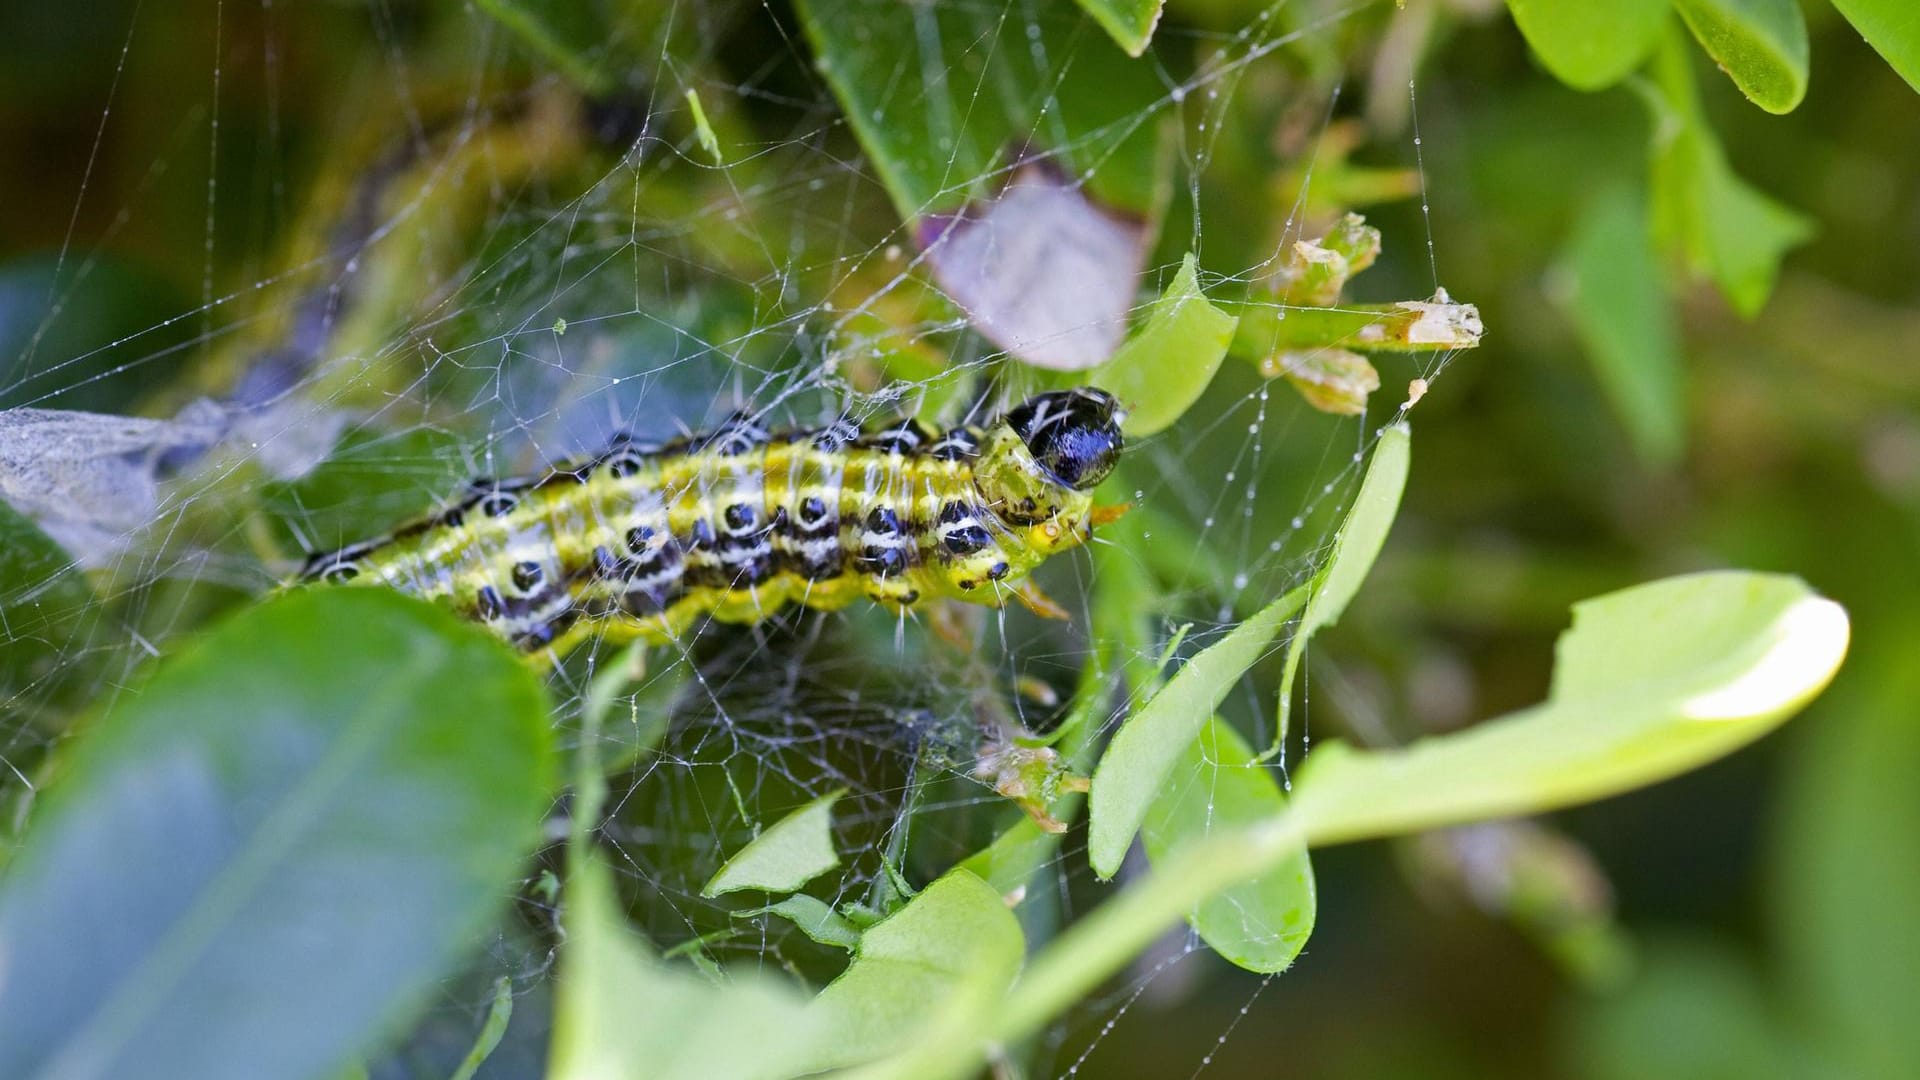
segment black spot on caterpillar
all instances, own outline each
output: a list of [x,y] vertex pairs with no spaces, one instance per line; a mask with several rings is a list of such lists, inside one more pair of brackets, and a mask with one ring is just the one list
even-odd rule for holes
[[536,477],[475,481],[459,504],[395,533],[310,557],[301,579],[389,587],[449,604],[530,652],[561,654],[586,639],[673,641],[703,621],[756,622],[792,603],[829,611],[864,597],[896,609],[938,597],[998,605],[1011,597],[1046,615],[1061,613],[1023,578],[1048,556],[1084,543],[1101,514],[1090,492],[1111,472],[1123,447],[1119,404],[1102,390],[1083,388],[1037,395],[985,424],[937,433],[910,419],[867,433],[844,421],[816,430],[770,432],[748,415],[736,415],[711,432],[656,446],[621,437],[591,461],[558,464]]

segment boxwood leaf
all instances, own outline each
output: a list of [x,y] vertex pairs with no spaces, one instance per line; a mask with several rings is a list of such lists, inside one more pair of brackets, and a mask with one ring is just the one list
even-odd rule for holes
[[837,789],[816,798],[777,821],[726,861],[701,890],[703,896],[711,897],[743,889],[761,889],[774,892],[791,891],[838,865],[839,859],[832,842],[831,807],[846,791]]
[[1078,0],[1081,7],[1131,56],[1138,57],[1146,50],[1161,15],[1164,0]]
[[897,912],[863,933],[855,961],[813,1001],[812,1016],[825,1025],[819,1057],[796,1074],[873,1060],[919,1043],[937,1041],[942,1033],[969,1028],[1003,999],[1024,958],[1024,938],[1018,923],[998,892],[974,874],[956,868],[931,884]]
[[[1141,834],[1149,858],[1156,864],[1184,844],[1199,841],[1213,832],[1247,825],[1282,814],[1285,804],[1278,784],[1232,727],[1216,717],[1207,723],[1176,766],[1166,788],[1153,804]],[[1234,885],[1200,902],[1186,918],[1211,948],[1236,965],[1256,972],[1271,973],[1289,968],[1311,934],[1316,916],[1315,882],[1307,853],[1303,850],[1262,875]]]
[[159,669],[69,745],[0,890],[0,1072],[7,1077],[183,1076],[199,1077],[322,1076],[342,1067],[424,993],[504,899],[521,860],[534,844],[554,780],[545,694],[534,673],[493,636],[427,605],[383,590],[296,591],[244,612]]
[[1611,86],[1640,65],[1656,43],[1668,10],[1668,0],[1507,0],[1516,24],[1539,60],[1557,79],[1579,90],[1592,91]]
[[723,1077],[733,1080],[761,1080],[798,1075],[824,1030],[802,996],[783,983],[742,973],[719,986],[687,969],[674,970],[653,956],[624,925],[608,870],[596,860],[582,860],[581,870],[568,887],[563,922],[567,932],[556,987],[555,1015],[548,1074],[554,1080],[688,1080]]
[[1336,622],[1370,571],[1396,516],[1410,466],[1410,427],[1402,421],[1386,428],[1376,445],[1353,505],[1335,538],[1328,560],[1310,584],[1311,594],[1297,631],[1289,642],[1279,693],[1275,748],[1284,744],[1291,710],[1293,681],[1307,642],[1316,631]]
[[1239,320],[1209,303],[1198,287],[1196,258],[1188,254],[1173,281],[1151,309],[1144,325],[1107,361],[1092,373],[1090,383],[1110,391],[1127,406],[1126,435],[1137,437],[1154,434],[1172,425],[1204,392],[1227,352]]
[[1920,92],[1920,9],[1908,0],[1834,0],[1834,5],[1864,38],[1908,84]]
[[804,0],[796,5],[822,72],[903,220],[912,221],[990,196],[1021,155],[1043,155],[1086,184],[1096,201],[1126,213],[1148,215],[1164,190],[1159,112],[1169,105],[1152,65],[1131,61],[1068,0],[1040,0],[1017,11],[963,4],[912,4],[886,0]]
[[1317,747],[1296,776],[1291,809],[1314,844],[1411,832],[1476,819],[1538,812],[1607,796],[1673,776],[1724,755],[1770,731],[1822,690],[1837,669],[1848,644],[1848,617],[1838,605],[1816,596],[1797,577],[1725,571],[1682,576],[1617,592],[1576,605],[1573,627],[1561,637],[1548,701],[1451,735],[1422,739],[1400,750],[1358,751],[1336,741]]
[[1108,879],[1117,871],[1127,850],[1172,770],[1237,681],[1267,650],[1280,629],[1305,603],[1305,585],[1283,595],[1181,666],[1167,684],[1123,723],[1096,767],[1089,796],[1089,858],[1097,875]]
[[1674,0],[1674,4],[1699,43],[1748,98],[1768,112],[1783,114],[1795,108],[1804,97],[1808,79],[1809,49],[1805,21],[1796,0]]
[[1571,287],[1565,307],[1603,389],[1641,457],[1653,465],[1671,465],[1683,450],[1685,415],[1678,324],[1650,242],[1644,203],[1630,192],[1616,187],[1599,196],[1578,220],[1565,262]]

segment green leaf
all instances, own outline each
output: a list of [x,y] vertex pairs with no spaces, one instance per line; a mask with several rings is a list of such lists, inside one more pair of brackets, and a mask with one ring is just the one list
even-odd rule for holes
[[1601,384],[1642,458],[1654,465],[1671,465],[1683,451],[1685,416],[1677,322],[1650,244],[1645,207],[1633,193],[1615,187],[1594,200],[1578,221],[1565,261],[1571,287],[1565,307]]
[[903,220],[912,221],[991,195],[1020,156],[1047,155],[1076,180],[1086,179],[1099,202],[1132,214],[1150,215],[1165,188],[1158,113],[1167,107],[1165,90],[1150,64],[1134,62],[1094,28],[1070,0],[1038,0],[1014,13],[989,5],[902,3],[897,0],[804,0],[796,5],[822,71]]
[[1097,875],[1104,879],[1116,873],[1127,850],[1174,767],[1239,679],[1267,650],[1282,626],[1300,609],[1306,597],[1306,586],[1288,592],[1242,623],[1216,643],[1187,661],[1163,688],[1126,720],[1104,753],[1094,774],[1089,799],[1089,857]]
[[1824,687],[1845,653],[1848,628],[1845,612],[1791,577],[1722,571],[1656,582],[1583,603],[1560,647],[1561,671],[1549,702],[1462,732],[1429,738],[1402,750],[1363,753],[1332,742],[1315,751],[1296,778],[1289,809],[1246,826],[1220,830],[1184,845],[1144,878],[1080,919],[1035,957],[998,1010],[985,1020],[878,1075],[924,1078],[969,1075],[989,1046],[1017,1043],[1084,998],[1206,898],[1274,869],[1308,846],[1433,829],[1474,819],[1538,812],[1652,783],[1736,749],[1778,725]]
[[500,22],[587,93],[600,96],[609,92],[613,86],[607,67],[607,52],[611,31],[594,7],[574,0],[476,0],[479,8]]
[[1328,560],[1310,584],[1311,596],[1296,632],[1289,644],[1279,692],[1275,750],[1284,745],[1291,710],[1293,681],[1308,641],[1315,632],[1336,622],[1370,571],[1395,518],[1410,466],[1410,427],[1401,421],[1386,428],[1379,439],[1353,505],[1336,536]]
[[923,1041],[936,1041],[943,1033],[972,1026],[1005,996],[1024,959],[1024,940],[1017,921],[993,887],[967,871],[957,869],[936,880],[898,912],[864,932],[855,961],[814,1000],[813,1016],[825,1025],[826,1042],[805,1071],[816,1071],[877,1059]]
[[536,842],[555,779],[545,696],[536,675],[493,636],[432,607],[381,589],[295,591],[241,614],[157,671],[71,744],[0,890],[0,1072],[9,1077],[139,1075],[234,1077],[325,1075],[344,1066],[424,994],[506,898],[525,855]]
[[449,1080],[471,1080],[480,1068],[498,1047],[511,1021],[514,1000],[512,979],[504,974],[495,980],[493,998],[482,1027],[469,1050]]
[[94,666],[88,646],[101,613],[85,573],[64,550],[28,519],[0,501],[0,630],[5,646],[0,649],[0,707],[13,716],[27,717],[46,704],[64,701],[68,691],[85,683]]
[[1145,324],[1107,361],[1093,372],[1087,381],[1114,394],[1129,409],[1124,431],[1133,438],[1154,434],[1172,425],[1203,394],[1226,354],[1239,320],[1209,303],[1197,285],[1197,259],[1189,253],[1170,286],[1153,305]]
[[[1166,790],[1154,801],[1141,835],[1151,862],[1159,866],[1171,852],[1214,832],[1248,825],[1280,815],[1286,806],[1278,784],[1230,725],[1216,718],[1209,721],[1175,768]],[[1230,887],[1202,901],[1186,918],[1211,948],[1236,965],[1259,973],[1279,972],[1290,966],[1311,935],[1316,915],[1316,888],[1309,858],[1303,850],[1262,875]]]
[[1164,0],[1078,0],[1079,4],[1130,56],[1137,57],[1143,54],[1151,39],[1162,12]]
[[1540,61],[1557,79],[1579,90],[1594,91],[1613,85],[1641,64],[1657,41],[1668,10],[1668,0],[1507,0],[1509,8],[1521,32]]
[[755,838],[722,865],[701,891],[706,898],[744,889],[760,889],[772,892],[791,891],[838,865],[839,857],[833,846],[831,807],[845,792],[844,787],[819,796],[781,819]]
[[1800,1018],[1837,1063],[1828,1075],[1887,1077],[1913,1075],[1920,1066],[1920,1027],[1912,1022],[1910,990],[1914,970],[1920,969],[1920,940],[1906,931],[1920,905],[1920,865],[1910,855],[1920,830],[1920,724],[1915,723],[1914,703],[1920,700],[1920,666],[1913,661],[1920,644],[1920,621],[1909,607],[1898,619],[1881,619],[1845,678],[1802,732],[1786,776],[1779,864],[1768,893],[1776,901],[1774,938],[1781,944],[1788,1012]]
[[1553,684],[1547,702],[1452,735],[1424,739],[1398,750],[1358,751],[1338,742],[1321,745],[1296,775],[1291,808],[1313,843],[1331,843],[1417,831],[1477,819],[1539,812],[1604,797],[1665,779],[1722,756],[1770,731],[1824,688],[1846,652],[1849,624],[1843,608],[1814,594],[1798,578],[1730,571],[1676,577],[1577,604],[1573,627],[1559,639]]
[[684,969],[674,970],[653,957],[626,927],[617,908],[611,877],[602,862],[586,859],[567,891],[563,922],[566,932],[555,989],[555,1013],[548,1072],[552,1080],[702,1080],[717,1077],[758,1080],[797,1075],[824,1035],[819,1017],[796,992],[782,982],[739,972],[720,985]]
[[788,920],[815,942],[853,950],[860,942],[860,932],[854,925],[823,901],[805,894],[795,894],[766,907],[733,913],[735,917],[750,917],[763,914],[777,915]]
[[1640,962],[1634,982],[1616,994],[1589,999],[1568,1028],[1565,1055],[1572,1074],[1592,1080],[1635,1080],[1639,1078],[1781,1080],[1804,1074],[1792,1067],[1796,1055],[1759,990],[1760,983],[1750,963],[1729,949],[1706,941],[1679,939],[1653,942]]
[[1672,0],[1698,42],[1749,99],[1768,112],[1782,114],[1792,111],[1804,97],[1808,80],[1809,46],[1804,18],[1796,0]]
[[1920,9],[1908,0],[1834,0],[1834,5],[1862,36],[1911,87],[1920,92]]
[[1814,230],[1810,220],[1747,185],[1734,174],[1700,109],[1686,51],[1671,36],[1656,59],[1658,86],[1638,84],[1655,115],[1652,169],[1652,231],[1657,242],[1677,256],[1693,274],[1710,276],[1737,311],[1750,319],[1766,303],[1785,253],[1810,238]]

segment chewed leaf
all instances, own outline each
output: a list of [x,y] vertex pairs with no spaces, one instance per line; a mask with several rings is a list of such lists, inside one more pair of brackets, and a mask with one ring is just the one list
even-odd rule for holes
[[1308,640],[1318,630],[1337,621],[1371,569],[1396,515],[1410,465],[1410,428],[1403,422],[1388,426],[1377,444],[1353,505],[1341,527],[1325,566],[1318,574],[1300,624],[1289,644],[1279,695],[1276,748],[1284,744],[1291,708],[1293,680]]
[[1189,253],[1172,283],[1152,308],[1144,326],[1090,376],[1089,382],[1113,393],[1129,411],[1124,430],[1133,438],[1157,433],[1174,423],[1204,392],[1226,354],[1238,320],[1208,302],[1197,285],[1197,260]]
[[1674,4],[1701,45],[1749,99],[1770,113],[1783,114],[1795,108],[1805,95],[1808,80],[1809,48],[1804,17],[1796,0],[1674,0]]
[[987,204],[956,215],[936,215],[923,219],[917,231],[936,279],[981,333],[1027,363],[1058,370],[1081,370],[1110,358],[1122,341],[1146,252],[1146,221],[1107,209],[1053,168],[1032,163],[1017,170],[1008,186]]
[[1262,368],[1262,374],[1277,374],[1286,379],[1312,408],[1334,415],[1363,415],[1370,395],[1380,384],[1378,372],[1363,356],[1343,349],[1322,349],[1309,351],[1285,351],[1275,354]]
[[491,636],[423,603],[380,590],[289,593],[241,614],[158,667],[139,693],[118,695],[112,708],[73,742],[9,866],[0,899],[0,1076],[327,1076],[394,1026],[469,946],[481,921],[504,903],[540,826],[554,783],[547,701],[538,678]]
[[1094,774],[1090,796],[1089,857],[1097,875],[1107,879],[1117,871],[1133,838],[1176,764],[1246,670],[1265,653],[1284,623],[1299,611],[1307,592],[1304,586],[1291,591],[1233,629],[1223,639],[1188,660],[1159,692],[1127,719],[1106,750]]
[[[1280,815],[1286,806],[1278,784],[1231,726],[1216,718],[1208,722],[1175,767],[1166,789],[1154,802],[1141,834],[1149,858],[1157,863],[1184,844],[1197,842],[1216,831],[1248,825]],[[1207,945],[1236,965],[1259,973],[1279,972],[1290,966],[1311,935],[1316,915],[1316,892],[1311,863],[1303,850],[1274,869],[1205,899],[1187,917]]]
[[1310,756],[1296,778],[1292,808],[1313,844],[1397,834],[1476,819],[1541,812],[1650,784],[1716,759],[1770,731],[1825,687],[1848,648],[1848,618],[1839,606],[1815,595],[1797,578],[1732,571],[1676,577],[1578,604],[1573,627],[1559,641],[1553,687],[1548,702],[1456,734],[1425,739],[1400,750],[1369,752],[1327,743]]
[[588,860],[567,890],[563,919],[567,938],[562,946],[548,1074],[556,1080],[690,1080],[715,1077],[761,1080],[797,1075],[825,1034],[804,999],[787,985],[746,972],[735,974],[721,987],[689,971],[673,969],[655,959],[627,929],[619,913],[610,876],[603,863]]
[[1286,260],[1274,276],[1274,284],[1281,301],[1291,305],[1328,306],[1335,304],[1351,278],[1369,268],[1376,260],[1382,248],[1382,236],[1377,228],[1367,225],[1361,215],[1350,213],[1345,215],[1320,239],[1296,241],[1288,251]]
[[795,894],[764,908],[734,912],[735,917],[747,917],[763,914],[772,914],[786,919],[815,942],[853,950],[860,942],[860,932],[854,925],[823,901],[805,894]]
[[815,799],[779,820],[727,860],[702,889],[702,896],[711,897],[742,889],[761,889],[773,892],[791,891],[838,865],[839,859],[832,842],[831,807],[846,791],[837,789]]
[[1024,959],[1024,939],[1018,923],[996,890],[970,872],[955,869],[931,884],[904,907],[862,934],[856,960],[814,1000],[809,1018],[823,1026],[827,1039],[816,1058],[794,1073],[817,1071],[877,1058],[975,1023],[1003,998]]
[[1656,43],[1669,8],[1667,0],[1507,0],[1515,21],[1534,53],[1554,76],[1575,89],[1594,91],[1614,84],[1640,65]]

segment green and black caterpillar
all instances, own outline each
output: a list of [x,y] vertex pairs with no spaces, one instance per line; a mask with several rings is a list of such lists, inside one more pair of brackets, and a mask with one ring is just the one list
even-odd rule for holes
[[899,611],[936,598],[999,605],[1011,598],[1044,615],[1065,617],[1025,576],[1046,558],[1089,541],[1093,527],[1124,508],[1095,508],[1091,492],[1112,470],[1123,448],[1121,406],[1102,390],[1082,388],[1036,395],[983,425],[962,425],[938,434],[911,418],[868,432],[845,420],[821,429],[770,432],[749,415],[739,413],[712,431],[655,446],[624,436],[589,461],[556,465],[531,477],[475,480],[458,504],[388,535],[310,557],[302,579],[387,586],[438,601],[489,626],[527,653],[554,659],[586,640],[673,642],[706,620],[751,624],[793,603],[828,611],[863,597]]

